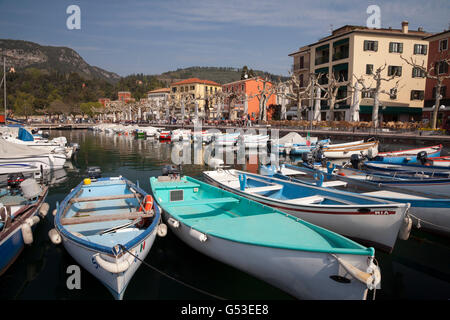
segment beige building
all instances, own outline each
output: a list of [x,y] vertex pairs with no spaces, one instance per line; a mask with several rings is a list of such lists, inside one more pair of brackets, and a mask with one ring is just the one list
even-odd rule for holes
[[[355,77],[363,77],[367,87],[375,87],[375,82],[369,73],[387,64],[381,75],[384,79],[396,74],[395,80],[388,82],[382,82],[381,88],[391,95],[381,94],[380,98],[381,104],[379,112],[381,121],[408,121],[412,119],[420,119],[424,101],[425,78],[400,58],[402,56],[408,60],[412,58],[418,63],[426,65],[428,57],[428,41],[422,39],[430,34],[421,30],[409,30],[407,22],[402,22],[402,29],[372,29],[365,27],[347,25],[333,31],[332,34],[289,55],[294,58],[293,72],[300,77],[306,78],[307,73],[320,73],[324,75],[319,81],[323,86],[327,85],[326,74],[332,72],[342,85],[339,90],[338,98],[344,98],[352,95],[347,93],[349,83],[355,84]],[[360,94],[360,120],[370,121],[374,99],[369,94]],[[349,111],[352,98],[351,97],[335,106],[334,119],[339,120],[349,119]],[[321,119],[325,120],[330,118],[328,102],[324,99],[321,103]],[[398,91],[394,88],[398,79],[399,81]],[[309,83],[304,79],[305,86]]]
[[[214,81],[198,79],[199,78],[191,78],[170,84],[170,98],[174,100],[179,101],[183,95],[184,96],[189,95],[193,101],[195,98],[198,102],[199,117],[207,118],[209,112],[210,116],[214,110],[214,103],[208,98],[212,96],[217,92],[222,90],[222,86]],[[185,105],[186,115],[188,114],[188,110],[190,110],[193,116],[194,106],[192,105]]]

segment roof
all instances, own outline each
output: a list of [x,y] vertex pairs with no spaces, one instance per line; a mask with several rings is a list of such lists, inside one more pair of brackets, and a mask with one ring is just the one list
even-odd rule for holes
[[445,31],[435,34],[428,36],[423,39],[425,39],[429,41],[440,39],[445,37],[445,35],[446,35],[450,36],[450,30],[445,30]]
[[148,92],[148,94],[155,93],[168,93],[170,92],[170,88],[158,88],[160,89],[156,89]]
[[[262,77],[258,76],[255,76],[255,77],[244,79],[238,80],[231,82],[223,84],[223,86],[227,86],[231,85],[245,82],[250,81],[255,81],[262,80]],[[272,81],[267,81],[270,82]]]
[[197,78],[191,78],[183,80],[171,84],[171,86],[178,85],[189,84],[193,84],[197,83],[201,84],[217,86],[221,86],[221,85],[213,81],[208,80],[204,80]]

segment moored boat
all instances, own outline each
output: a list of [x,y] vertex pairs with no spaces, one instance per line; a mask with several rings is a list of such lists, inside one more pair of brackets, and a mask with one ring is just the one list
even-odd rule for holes
[[57,208],[55,219],[55,228],[50,231],[49,235],[54,243],[62,242],[65,248],[74,259],[89,272],[103,283],[116,299],[122,299],[126,289],[134,274],[151,249],[157,234],[164,235],[164,228],[159,226],[160,220],[160,211],[153,198],[138,186],[123,177],[108,177],[110,178],[86,179],[71,191]]
[[33,244],[33,230],[40,220],[46,216],[49,206],[45,201],[48,191],[48,187],[37,184],[33,178],[23,180],[17,188],[13,187],[8,189],[4,188],[0,190],[0,275],[2,275],[13,263],[21,253],[25,246]]
[[381,277],[379,269],[374,263],[374,249],[364,247],[335,233],[269,207],[189,177],[162,176],[150,178],[151,188],[156,200],[163,210],[163,215],[173,233],[194,249],[210,257],[239,269],[273,285],[299,299],[366,299],[368,290],[379,288]]
[[373,159],[376,161],[380,161],[388,163],[400,164],[405,163],[416,163],[420,162],[420,158],[417,156],[422,153],[428,157],[439,157],[443,147],[441,143],[440,145],[436,145],[428,147],[410,149],[404,150],[383,152],[379,152],[377,156]]
[[312,223],[343,235],[363,244],[373,246],[387,252],[392,252],[400,231],[405,225],[409,204],[401,204],[360,195],[325,188],[321,186],[306,185],[271,177],[231,169],[227,170],[217,169],[219,170],[202,172],[206,180],[224,189],[288,213]]

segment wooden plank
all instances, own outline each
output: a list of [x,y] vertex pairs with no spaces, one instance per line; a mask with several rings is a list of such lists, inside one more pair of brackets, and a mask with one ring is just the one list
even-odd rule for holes
[[144,214],[141,212],[128,212],[126,213],[106,215],[98,215],[81,217],[71,218],[62,218],[60,221],[62,225],[84,224],[85,223],[102,222],[106,221],[123,220],[128,219],[132,220],[136,219],[140,217],[145,218],[152,217],[153,213],[148,214]]
[[109,200],[126,199],[135,198],[135,195],[133,194],[125,194],[123,195],[117,195],[98,197],[92,197],[74,198],[70,199],[70,203],[88,202],[95,201],[105,201]]

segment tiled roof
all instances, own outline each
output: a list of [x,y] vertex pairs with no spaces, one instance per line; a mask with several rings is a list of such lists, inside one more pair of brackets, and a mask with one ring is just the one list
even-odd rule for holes
[[213,81],[208,80],[204,80],[197,78],[191,78],[187,79],[177,82],[171,84],[172,86],[176,85],[191,84],[197,83],[210,85],[217,86],[221,86],[221,85]]
[[170,88],[158,88],[160,89],[156,89],[148,92],[148,94],[155,93],[168,93],[170,92]]

